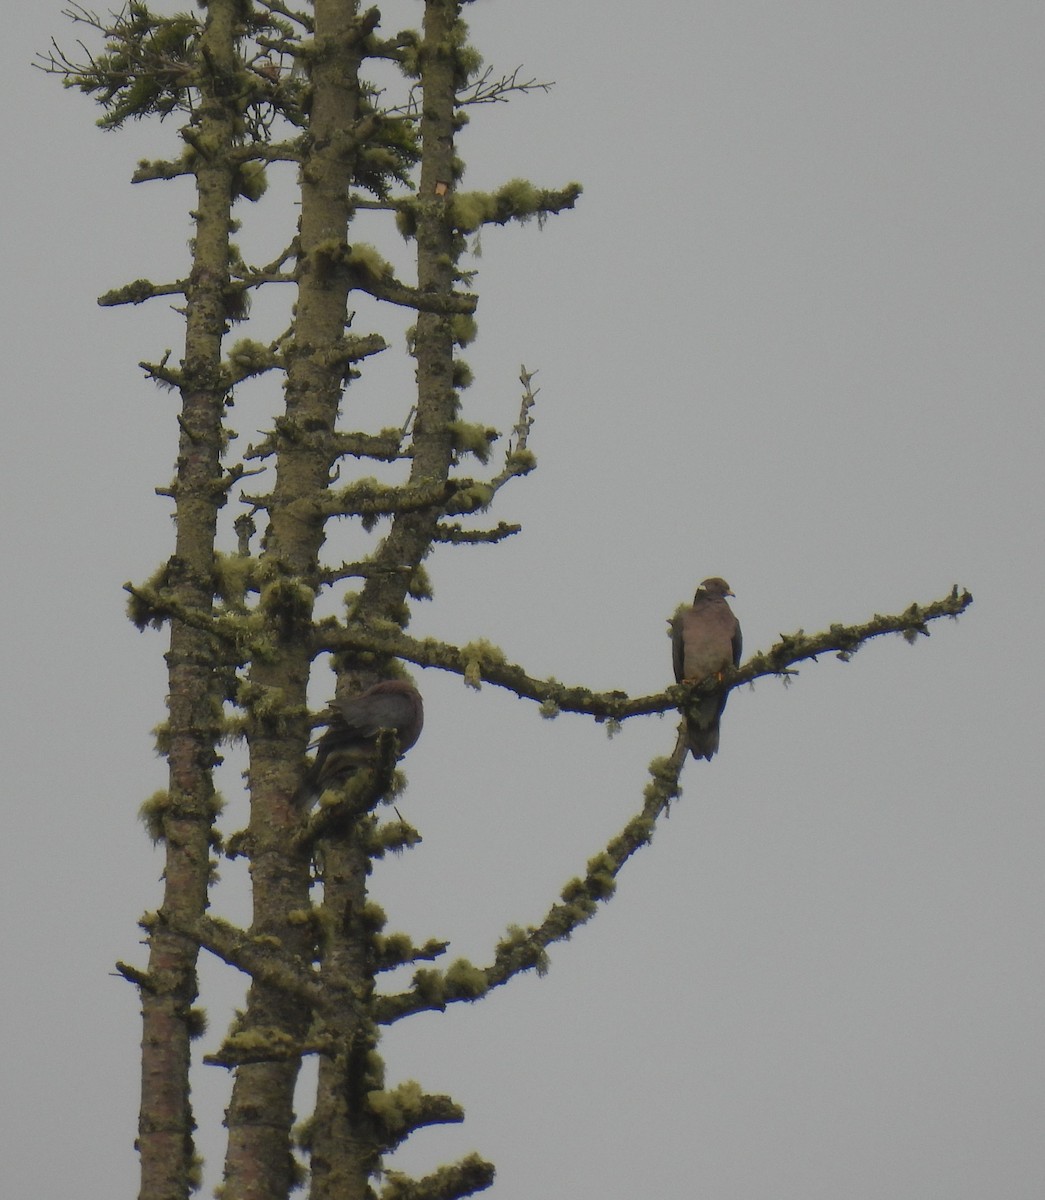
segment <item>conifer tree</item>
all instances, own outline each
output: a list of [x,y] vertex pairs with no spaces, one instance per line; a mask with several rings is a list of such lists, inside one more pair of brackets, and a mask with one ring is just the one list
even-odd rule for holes
[[[519,527],[489,517],[506,485],[532,471],[533,374],[522,369],[519,420],[508,437],[468,419],[464,399],[471,375],[461,352],[477,333],[468,240],[486,226],[548,219],[576,205],[579,184],[546,189],[516,178],[492,192],[466,192],[456,139],[471,106],[547,86],[487,69],[467,39],[462,0],[424,0],[422,29],[389,33],[378,11],[349,0],[207,0],[197,13],[162,14],[134,0],[107,19],[77,5],[66,13],[100,45],[81,62],[55,48],[40,64],[101,103],[107,129],[145,118],[174,118],[184,147],[177,156],[140,162],[133,181],[192,180],[195,232],[184,277],[171,281],[134,280],[101,297],[106,306],[175,297],[185,325],[180,356],[142,364],[148,378],[180,396],[174,478],[160,492],[174,508],[175,543],[152,579],[128,587],[134,623],[168,628],[169,717],[159,736],[170,784],[143,805],[144,820],[166,855],[162,903],[142,918],[150,946],[147,964],[118,967],[140,992],[143,1022],[139,1146],[142,1200],[183,1200],[199,1182],[190,1089],[191,1041],[202,1031],[196,965],[201,948],[248,976],[246,1007],[209,1059],[231,1073],[224,1200],[281,1200],[307,1179],[312,1200],[450,1200],[488,1187],[495,1168],[474,1154],[419,1181],[385,1169],[384,1157],[419,1127],[464,1119],[458,1104],[411,1083],[387,1087],[378,1047],[383,1025],[480,997],[526,970],[545,971],[547,947],[593,916],[633,852],[650,841],[658,818],[678,794],[685,739],[649,766],[650,780],[631,820],[553,900],[541,921],[509,928],[482,966],[459,959],[440,969],[447,944],[388,931],[368,883],[374,860],[417,843],[419,832],[384,808],[400,786],[395,735],[378,737],[374,757],[307,805],[310,736],[326,715],[310,713],[306,691],[316,657],[332,653],[342,700],[414,664],[505,688],[553,713],[571,710],[607,723],[688,706],[711,690],[735,687],[830,651],[846,658],[872,636],[899,632],[913,641],[936,617],[959,615],[972,600],[965,591],[860,625],[789,636],[720,679],[638,698],[537,678],[485,640],[459,646],[406,633],[413,603],[432,596],[423,563],[444,544],[467,544],[488,555]],[[374,431],[354,428],[353,387],[375,355],[394,353],[382,330],[354,328],[353,305],[361,297],[417,314],[410,337],[417,389],[388,398],[389,426]],[[262,202],[270,172],[292,173],[299,191],[281,252],[268,264],[245,262],[233,239],[243,209]],[[214,775],[222,744],[239,738],[249,748],[249,824],[231,835],[222,832]],[[246,857],[252,889],[252,924],[242,930],[209,914],[220,857]],[[242,387],[268,377],[283,385],[264,435],[241,451],[226,420]],[[270,342],[246,337],[253,294],[279,286],[294,296],[285,332]],[[388,256],[355,236],[361,212],[385,218],[389,240],[407,238],[416,256],[412,280],[399,278]],[[322,555],[328,526],[351,520],[371,541],[360,560],[335,564]],[[314,1110],[295,1127],[294,1089],[306,1055],[320,1062]],[[412,963],[416,969],[405,991],[381,990],[381,974]],[[402,83],[397,94],[370,81],[394,69]]]

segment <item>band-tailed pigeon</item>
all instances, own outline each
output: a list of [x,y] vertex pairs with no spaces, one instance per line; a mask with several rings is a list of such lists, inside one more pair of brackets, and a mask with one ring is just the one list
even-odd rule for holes
[[[726,599],[734,594],[727,583],[718,576],[703,580],[696,592],[692,607],[679,609],[670,621],[675,679],[680,683],[694,684],[721,674],[727,667],[740,665],[742,638],[739,624]],[[710,760],[719,748],[719,721],[726,704],[728,692],[703,696],[687,712],[687,744],[694,757]]]
[[394,731],[398,738],[398,753],[401,757],[416,743],[423,727],[423,700],[415,688],[402,680],[383,680],[351,698],[334,700],[331,705],[334,714],[326,732],[315,743],[316,757],[309,774],[308,791],[315,795],[344,780],[352,771],[373,761],[379,733],[383,730]]

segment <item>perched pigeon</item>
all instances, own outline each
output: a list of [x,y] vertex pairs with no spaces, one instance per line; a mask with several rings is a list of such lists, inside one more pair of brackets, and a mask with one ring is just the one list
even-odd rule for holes
[[398,735],[398,752],[401,757],[415,744],[423,727],[423,706],[421,696],[414,687],[400,680],[384,680],[351,698],[332,701],[334,715],[326,731],[316,742],[316,758],[309,774],[308,791],[316,796],[346,778],[354,769],[372,762],[380,730],[393,730]]
[[[724,579],[714,577],[703,580],[696,592],[692,607],[679,609],[670,622],[675,676],[677,682],[692,684],[721,675],[726,668],[740,664],[742,645],[740,626],[726,599],[734,594]],[[687,743],[694,757],[710,760],[719,747],[719,720],[726,704],[728,692],[703,696],[687,713]]]

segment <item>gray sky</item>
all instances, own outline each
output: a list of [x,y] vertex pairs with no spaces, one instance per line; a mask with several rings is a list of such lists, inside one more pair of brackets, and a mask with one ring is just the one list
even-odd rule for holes
[[[418,1173],[476,1148],[499,1166],[495,1197],[701,1196],[719,1200],[1035,1200],[1044,1194],[1042,642],[1031,622],[1045,587],[1042,559],[1042,6],[1028,2],[660,3],[616,9],[559,0],[478,2],[467,10],[477,44],[497,70],[523,66],[556,89],[476,113],[462,145],[473,188],[524,175],[543,185],[584,182],[578,209],[547,226],[484,233],[471,417],[508,429],[516,412],[518,363],[539,369],[538,474],[502,493],[495,518],[524,521],[524,534],[493,550],[442,549],[431,564],[438,599],[417,613],[412,630],[460,641],[486,635],[537,674],[640,694],[671,680],[664,618],[709,573],[728,577],[751,651],[794,629],[860,620],[968,586],[976,605],[912,649],[896,638],[730,698],[718,759],[685,767],[683,797],[598,918],[555,952],[546,979],[524,978],[478,1006],[407,1021],[386,1039],[389,1075],[450,1093],[467,1108],[465,1125],[416,1134],[399,1165]],[[6,68],[4,359],[7,369],[4,473],[6,835],[0,844],[6,919],[0,997],[7,1020],[0,1150],[5,1194],[107,1200],[136,1190],[137,1000],[111,963],[145,960],[134,922],[160,899],[160,862],[136,819],[137,806],[166,778],[148,732],[163,717],[163,637],[137,634],[123,616],[122,581],[146,577],[171,549],[168,505],[151,491],[171,476],[175,402],[143,381],[136,364],[179,344],[178,322],[163,306],[101,311],[95,295],[135,277],[172,278],[185,269],[187,186],[126,184],[137,158],[171,152],[174,126],[98,133],[93,105],[24,66],[52,33],[73,42],[56,5],[14,0]],[[373,879],[393,928],[452,939],[452,952],[484,962],[507,923],[531,923],[638,806],[648,760],[673,745],[672,720],[631,721],[614,741],[576,716],[544,723],[529,703],[419,672],[429,717],[401,807],[426,840]],[[408,371],[383,362],[345,405],[354,422],[385,425],[406,416]],[[200,1071],[198,1111],[210,1187],[220,1178],[223,1073]],[[277,185],[241,238],[249,254],[278,249],[292,219]],[[243,981],[210,961],[203,971],[215,1047]],[[230,864],[215,911],[245,917],[245,875]],[[260,390],[235,410],[244,445],[267,418]],[[229,829],[243,819],[236,758],[229,758]],[[419,4],[385,4],[387,29],[418,20]],[[254,336],[270,337],[280,322],[262,303]]]

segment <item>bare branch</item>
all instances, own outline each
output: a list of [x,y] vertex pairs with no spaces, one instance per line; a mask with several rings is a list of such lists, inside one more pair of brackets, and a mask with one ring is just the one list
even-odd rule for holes
[[458,93],[458,104],[462,106],[499,102],[507,102],[512,94],[527,94],[534,91],[548,92],[555,86],[554,81],[539,81],[534,77],[521,82],[519,76],[522,69],[521,64],[509,73],[495,78],[492,67],[488,67],[480,77]]

